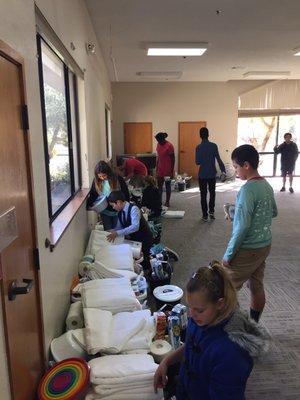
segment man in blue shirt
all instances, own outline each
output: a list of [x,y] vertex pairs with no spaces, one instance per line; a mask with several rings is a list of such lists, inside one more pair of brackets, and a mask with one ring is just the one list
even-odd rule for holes
[[114,242],[117,236],[124,236],[131,240],[141,242],[144,261],[141,264],[145,272],[151,270],[150,259],[150,249],[153,244],[153,236],[147,221],[145,220],[138,207],[132,203],[126,202],[124,194],[120,191],[112,191],[108,197],[108,202],[118,214],[118,221],[116,226],[107,237],[109,242]]
[[208,140],[209,132],[207,128],[204,127],[200,129],[200,137],[203,141],[196,147],[196,151],[195,160],[197,165],[199,165],[199,171],[198,176],[199,182],[199,186],[201,198],[202,218],[203,222],[208,220],[207,191],[207,186],[210,194],[209,207],[209,213],[210,219],[214,220],[215,197],[216,177],[216,169],[215,162],[217,159],[221,172],[226,173],[224,164],[221,159],[218,150],[218,146]]

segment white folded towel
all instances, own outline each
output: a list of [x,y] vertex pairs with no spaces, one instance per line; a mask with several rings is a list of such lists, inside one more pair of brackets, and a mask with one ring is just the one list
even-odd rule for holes
[[132,355],[113,355],[101,357],[89,361],[90,369],[91,367],[90,378],[91,382],[96,385],[105,384],[113,384],[125,382],[140,381],[144,378],[148,378],[150,373],[154,374],[157,368],[152,356],[140,354],[136,354]]
[[136,334],[132,337],[130,339],[125,345],[122,350],[122,353],[131,354],[138,353],[143,352],[141,353],[146,353],[150,351],[150,346],[153,338],[154,338],[156,332],[155,317],[151,316],[147,318],[146,323],[143,328]]
[[142,390],[141,393],[137,394],[136,393],[131,395],[121,393],[110,396],[103,397],[95,392],[93,388],[88,392],[88,393],[85,398],[85,400],[142,400],[163,400],[164,398],[162,390],[159,390],[157,394],[144,396]]
[[140,310],[141,306],[132,289],[128,278],[109,278],[107,279],[100,279],[84,283],[81,289],[82,299],[84,308],[97,308],[103,310],[110,311],[114,314],[119,312]]
[[163,398],[163,393],[161,389],[157,394],[154,393],[153,384],[154,374],[158,366],[150,355],[137,354],[133,355],[128,355],[106,356],[94,359],[89,362],[91,370],[90,377],[93,386],[85,400],[92,400],[96,399],[109,400],[162,400]]
[[85,328],[81,328],[83,329],[77,329],[70,332],[72,332],[72,336],[74,340],[78,343],[83,350],[87,351],[86,343],[85,338]]
[[[89,354],[95,354],[99,352],[103,354],[116,354],[121,352],[123,348],[129,346],[129,350],[133,350],[137,346],[147,347],[150,335],[149,330],[153,326],[149,324],[148,320],[153,318],[150,313],[150,310],[144,310],[133,312],[126,312],[113,315],[109,312],[93,308],[84,308],[85,327],[85,337],[86,347]],[[129,340],[133,340],[132,344]]]
[[131,246],[127,244],[110,244],[107,239],[109,232],[94,230],[91,233],[88,245],[85,254],[89,254],[95,256],[96,261],[100,262],[107,268],[112,269],[116,269],[133,271],[133,252]]
[[106,348],[110,346],[111,338],[111,333],[113,329],[113,318],[111,312],[90,308],[86,308],[82,311],[84,312],[85,328],[84,334],[88,353],[93,355],[99,352],[102,348]]

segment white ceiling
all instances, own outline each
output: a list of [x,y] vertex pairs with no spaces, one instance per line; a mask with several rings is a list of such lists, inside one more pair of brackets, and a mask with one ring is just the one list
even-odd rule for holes
[[[291,71],[289,79],[300,79],[300,57],[293,56],[292,50],[300,46],[300,0],[142,0],[86,0],[87,4],[109,72],[111,81],[131,82],[136,81],[155,81],[137,76],[136,72],[147,71],[183,71],[180,81],[223,81],[243,79],[243,74],[250,71]],[[206,53],[200,57],[148,57],[145,50],[141,48],[141,42],[209,42],[209,47]],[[242,67],[242,69],[232,69],[232,67]],[[222,10],[218,15],[215,10]],[[112,57],[115,65],[114,69]]]

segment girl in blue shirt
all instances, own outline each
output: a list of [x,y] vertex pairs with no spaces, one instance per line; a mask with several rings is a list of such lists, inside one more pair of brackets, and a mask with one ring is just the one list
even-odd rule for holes
[[187,302],[190,314],[187,330],[186,342],[162,361],[156,372],[154,379],[154,390],[165,386],[167,382],[167,373],[168,367],[181,361],[181,366],[176,396],[176,400],[244,400],[246,383],[253,366],[253,357],[260,355],[267,349],[268,335],[263,328],[250,319],[239,310],[235,289],[225,270],[218,262],[214,261],[208,267],[200,268],[192,277],[187,285]]

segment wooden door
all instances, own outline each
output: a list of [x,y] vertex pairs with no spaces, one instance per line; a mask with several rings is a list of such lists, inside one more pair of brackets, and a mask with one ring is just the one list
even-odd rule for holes
[[199,167],[195,163],[195,151],[196,147],[201,141],[199,134],[199,129],[206,126],[206,122],[203,121],[199,122],[179,122],[179,173],[186,173],[196,179],[198,176],[198,171]]
[[[17,55],[0,41],[0,188],[0,266],[2,274],[1,285],[3,314],[9,372],[12,398],[16,400],[27,400],[35,398],[37,385],[43,371],[44,362],[43,357],[42,328],[39,295],[39,287],[38,274],[34,260],[35,236],[33,217],[33,207],[30,176],[28,144],[28,132],[26,126],[26,113],[22,123],[21,109],[24,113],[23,69],[22,60],[17,59]],[[28,294],[19,294],[13,299],[9,300],[9,292],[13,281],[19,287],[28,287]],[[23,279],[29,280],[24,283]]]
[[146,122],[147,123],[140,122],[142,123],[124,123],[124,154],[139,154],[152,153],[152,146],[153,138],[152,123]]

